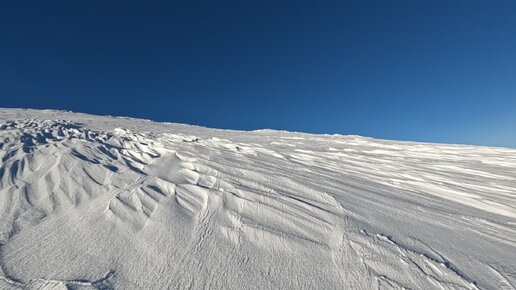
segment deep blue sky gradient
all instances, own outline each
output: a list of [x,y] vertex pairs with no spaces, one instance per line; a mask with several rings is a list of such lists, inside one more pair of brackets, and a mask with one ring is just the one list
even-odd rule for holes
[[97,114],[121,115],[221,128],[248,129],[270,128],[319,133],[356,134],[380,138],[455,143],[479,144],[516,147],[516,0],[483,1],[465,0],[420,1],[416,0],[366,1],[37,1],[0,1],[0,107],[56,108]]

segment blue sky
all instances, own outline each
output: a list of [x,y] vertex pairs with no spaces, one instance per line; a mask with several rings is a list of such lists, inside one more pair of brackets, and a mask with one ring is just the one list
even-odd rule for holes
[[0,10],[0,107],[56,108],[98,114],[121,115],[231,129],[251,129],[268,128],[317,133],[356,134],[379,138],[454,143],[464,143],[516,147],[516,1],[413,1],[80,1],[1,1]]

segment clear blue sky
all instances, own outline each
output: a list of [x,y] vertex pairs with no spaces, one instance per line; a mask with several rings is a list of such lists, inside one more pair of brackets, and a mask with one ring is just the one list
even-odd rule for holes
[[0,107],[56,108],[98,114],[121,115],[223,128],[242,129],[270,128],[319,133],[356,134],[380,138],[455,143],[465,143],[516,147],[516,0],[489,1],[459,0],[425,1],[412,0],[402,1],[143,1],[16,1],[0,2]]

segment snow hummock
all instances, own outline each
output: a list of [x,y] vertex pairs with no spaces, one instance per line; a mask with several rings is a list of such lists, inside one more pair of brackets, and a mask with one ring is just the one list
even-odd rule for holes
[[516,149],[376,140],[357,136],[317,135],[269,130],[243,132],[125,118],[95,116],[62,111],[1,109],[0,117],[0,289],[165,289],[169,288],[218,289],[516,289]]

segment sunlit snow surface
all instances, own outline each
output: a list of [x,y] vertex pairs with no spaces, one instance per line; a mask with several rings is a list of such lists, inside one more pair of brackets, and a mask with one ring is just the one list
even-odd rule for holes
[[266,130],[250,132],[219,130],[125,118],[104,117],[64,112],[4,109],[0,113],[0,289],[165,289],[169,288],[216,289],[399,289],[516,289],[516,149],[386,141],[354,136],[314,135]]

